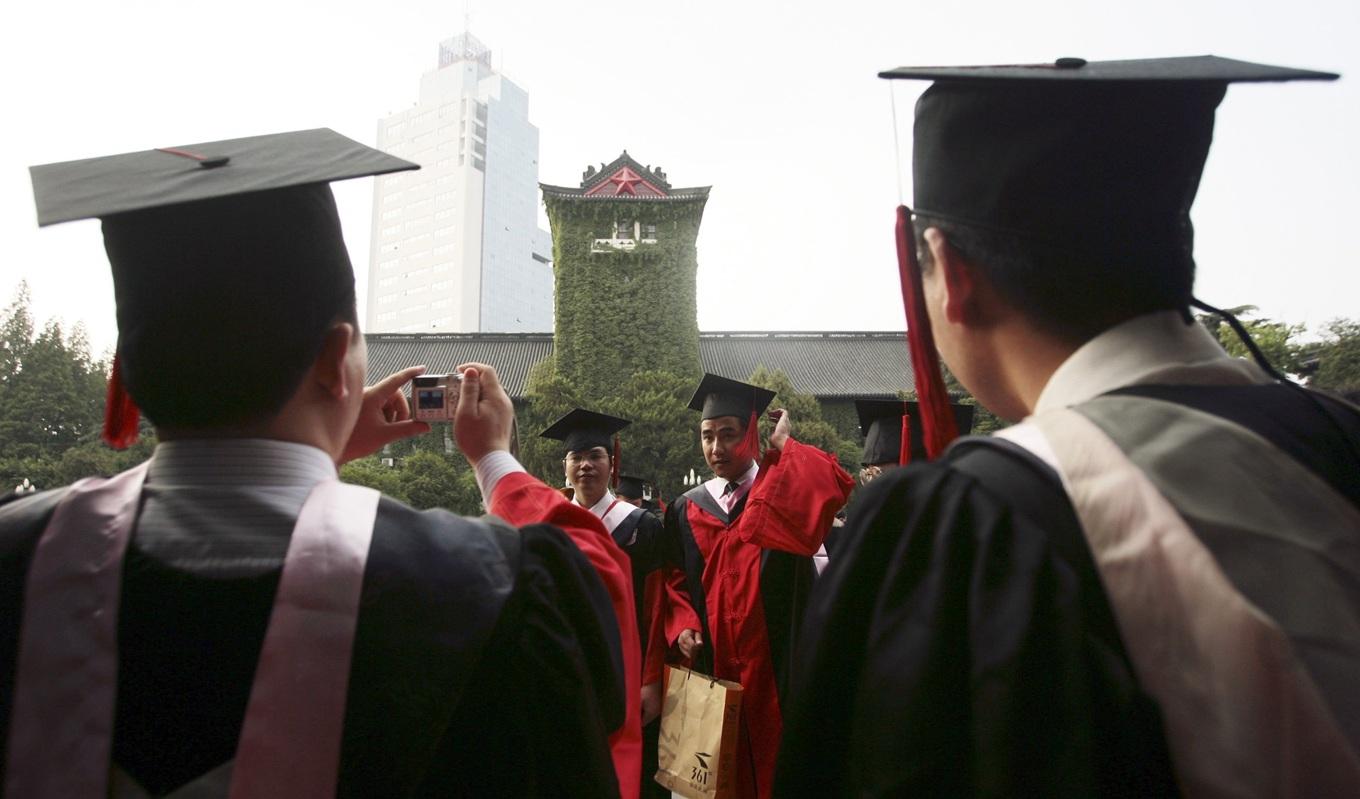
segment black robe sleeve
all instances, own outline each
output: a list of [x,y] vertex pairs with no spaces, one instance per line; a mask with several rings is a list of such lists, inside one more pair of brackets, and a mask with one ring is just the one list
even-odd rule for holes
[[[888,472],[863,490],[838,543],[837,556],[815,586],[799,646],[776,780],[776,796],[1158,796],[1176,792],[1155,707],[1138,689],[1090,562],[1080,562],[1080,528],[1054,474],[1042,479],[996,447],[983,447],[943,464],[923,464]],[[984,486],[976,473],[998,477]]]
[[430,773],[419,795],[604,797],[618,795],[617,780],[608,745],[608,734],[624,722],[624,677],[617,671],[614,654],[620,646],[610,598],[587,560],[562,531],[544,524],[520,529],[520,564],[515,587],[487,645],[486,655],[463,694],[463,698],[442,739]]

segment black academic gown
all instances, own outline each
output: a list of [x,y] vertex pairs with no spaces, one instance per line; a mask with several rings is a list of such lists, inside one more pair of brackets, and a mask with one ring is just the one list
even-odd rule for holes
[[[657,515],[643,508],[636,508],[612,531],[611,536],[629,558],[632,577],[641,653],[645,661],[652,621],[646,614],[645,595],[648,576],[670,563],[663,537],[662,521]],[[658,768],[659,718],[643,727],[643,755],[641,772],[642,796],[671,796],[653,779]]]
[[[607,738],[624,718],[619,635],[608,595],[588,562],[563,532],[546,524],[505,530],[437,510],[420,512],[383,497],[367,562],[355,637],[337,794],[341,796],[610,796],[618,791]],[[152,793],[168,792],[231,759],[234,754],[280,571],[246,579],[207,579],[166,566],[138,550],[135,535],[126,555],[119,629],[119,674],[113,761]],[[0,509],[0,753],[4,750],[13,695],[17,638],[28,560],[61,492],[52,490]]]
[[1055,477],[1026,453],[990,446],[958,447],[943,462],[890,470],[862,490],[839,537],[836,554],[814,588],[802,634],[776,775],[775,796],[1161,796],[1175,791],[1154,704],[1139,691],[1072,510]]
[[[865,488],[852,508],[839,547],[810,600],[776,777],[778,796],[1164,796],[1177,792],[1157,705],[1140,689],[1071,504],[1051,468],[1006,441],[960,441],[940,462],[891,470]],[[1336,402],[1311,400],[1297,389],[1271,385],[1243,387],[1140,387],[1118,391],[1175,402],[1233,421],[1279,446],[1360,506],[1360,416]]]
[[646,617],[644,605],[646,581],[651,574],[667,565],[668,559],[664,545],[661,519],[654,514],[642,508],[636,508],[610,533],[613,539],[629,558],[633,584],[641,653],[645,657],[647,649],[651,620]]

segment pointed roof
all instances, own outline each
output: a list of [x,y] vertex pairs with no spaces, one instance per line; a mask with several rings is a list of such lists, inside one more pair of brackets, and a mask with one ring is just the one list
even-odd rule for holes
[[666,178],[665,172],[660,168],[641,164],[625,151],[610,163],[602,163],[598,171],[593,165],[586,168],[579,188],[539,184],[546,197],[566,197],[584,199],[619,200],[629,199],[640,200],[687,200],[707,197],[710,187],[673,188]]

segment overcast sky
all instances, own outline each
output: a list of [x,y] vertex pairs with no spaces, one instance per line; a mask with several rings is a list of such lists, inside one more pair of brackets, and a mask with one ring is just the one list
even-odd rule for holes
[[[531,120],[541,129],[540,180],[574,186],[586,164],[610,160],[625,148],[642,162],[663,165],[674,186],[713,185],[699,241],[699,322],[702,330],[902,330],[892,231],[897,185],[889,86],[875,72],[903,64],[1027,63],[1067,56],[1101,59],[1208,54],[1344,73],[1337,83],[1232,87],[1219,111],[1216,138],[1195,210],[1199,296],[1224,307],[1255,303],[1264,314],[1317,327],[1334,316],[1360,316],[1360,199],[1360,3],[1349,0],[1100,3],[1083,0],[937,2],[667,2],[480,0],[471,4],[472,32],[493,49],[494,64],[529,93]],[[462,2],[103,2],[26,3],[9,9],[0,42],[4,147],[0,147],[0,300],[7,304],[20,280],[29,281],[39,317],[85,322],[100,350],[114,343],[112,290],[97,221],[36,228],[28,165],[323,125],[371,145],[379,117],[415,103],[420,75],[436,66],[438,42],[463,29]],[[336,186],[361,298],[365,296],[372,185],[367,178]],[[907,157],[911,106],[921,87],[894,83]]]

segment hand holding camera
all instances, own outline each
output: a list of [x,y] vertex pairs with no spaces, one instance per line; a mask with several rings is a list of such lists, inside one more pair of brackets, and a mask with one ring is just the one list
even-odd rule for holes
[[455,408],[453,412],[453,433],[458,446],[470,463],[475,464],[488,453],[498,450],[511,451],[515,419],[513,404],[501,385],[494,367],[478,363],[465,363],[456,368],[462,376]]
[[341,464],[373,453],[390,443],[430,431],[429,425],[418,419],[412,419],[410,409],[401,390],[404,385],[425,370],[425,366],[415,366],[394,373],[373,386],[365,390],[358,417],[339,460]]

